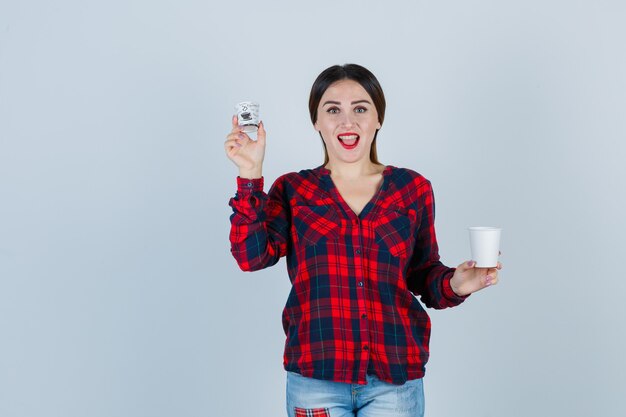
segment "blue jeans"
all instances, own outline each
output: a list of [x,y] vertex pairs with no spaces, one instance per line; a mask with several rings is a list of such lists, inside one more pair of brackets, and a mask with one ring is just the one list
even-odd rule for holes
[[367,375],[367,385],[362,385],[320,380],[304,377],[297,373],[287,372],[287,412],[289,417],[311,416],[316,417],[346,417],[350,416],[369,417],[424,417],[424,396],[422,379],[409,380],[404,385],[396,385],[384,382],[372,375]]

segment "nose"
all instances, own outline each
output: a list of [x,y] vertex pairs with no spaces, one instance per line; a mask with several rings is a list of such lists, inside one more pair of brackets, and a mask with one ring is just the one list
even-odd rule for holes
[[353,126],[354,123],[353,114],[349,112],[342,113],[342,117],[340,121],[342,126],[347,128]]

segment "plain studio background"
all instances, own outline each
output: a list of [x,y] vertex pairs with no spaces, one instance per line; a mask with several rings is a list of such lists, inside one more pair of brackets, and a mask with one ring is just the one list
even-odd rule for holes
[[413,168],[432,181],[436,195],[437,229],[443,262],[452,267],[469,258],[468,225],[494,225],[503,227],[501,284],[474,295],[459,308],[430,312],[433,322],[431,356],[425,380],[427,416],[623,416],[626,287],[623,269],[625,192],[626,109],[626,5],[617,1],[369,1],[265,2],[159,1],[1,1],[0,10],[0,415],[4,417],[165,416],[284,416],[283,334],[280,316],[290,287],[284,263],[254,274],[240,272],[229,252],[229,199],[235,192],[236,167],[224,156],[223,144],[236,101],[258,99],[269,136],[265,168],[266,188],[282,173],[320,165],[323,148],[306,111],[309,90],[317,74],[329,65],[357,62],[371,69],[381,81],[388,100],[387,116],[378,141],[383,163]]

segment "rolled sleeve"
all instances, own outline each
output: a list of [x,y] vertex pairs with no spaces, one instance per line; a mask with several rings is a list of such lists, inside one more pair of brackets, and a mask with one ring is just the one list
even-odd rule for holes
[[246,194],[256,192],[263,191],[264,183],[264,177],[259,178],[255,179],[250,179],[239,177],[237,177],[237,193]]
[[457,305],[461,303],[470,296],[469,294],[464,296],[460,296],[455,293],[452,288],[450,282],[453,275],[457,268],[450,268],[449,272],[444,277],[442,281],[442,293],[445,298],[453,304]]

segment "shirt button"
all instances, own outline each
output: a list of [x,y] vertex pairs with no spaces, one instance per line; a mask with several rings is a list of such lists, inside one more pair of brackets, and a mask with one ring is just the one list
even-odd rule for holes
[[360,287],[364,287],[362,286],[364,285],[362,281],[358,282],[358,284]]
[[248,182],[247,185],[248,187],[252,188],[253,187],[253,183],[252,182]]
[[356,254],[361,254],[361,250],[360,249],[356,249]]
[[368,345],[366,345],[362,348],[366,351],[370,349],[369,348]]
[[367,317],[367,315],[366,314],[362,314],[361,318],[364,319],[368,318]]

